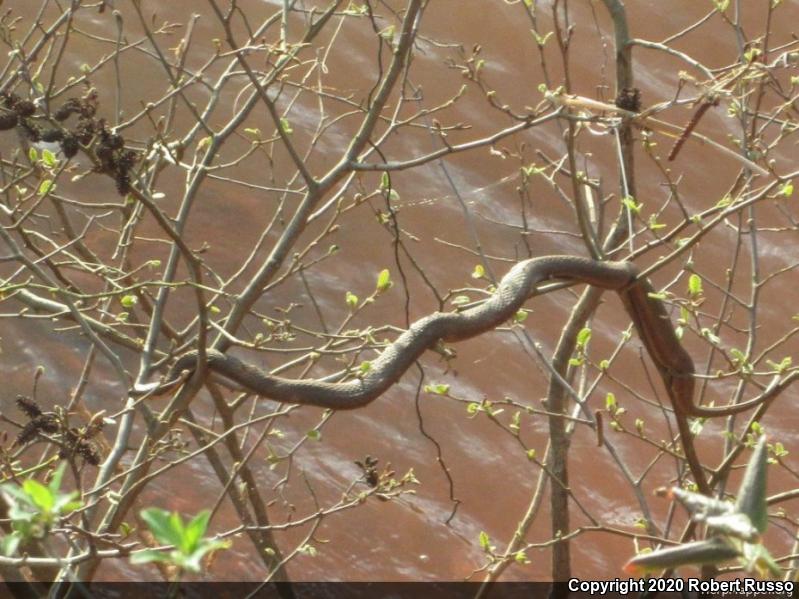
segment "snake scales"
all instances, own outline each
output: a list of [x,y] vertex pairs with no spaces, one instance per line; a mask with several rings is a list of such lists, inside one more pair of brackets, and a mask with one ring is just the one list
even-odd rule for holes
[[[295,380],[274,376],[233,356],[211,349],[206,352],[208,369],[233,381],[252,392],[278,402],[309,405],[340,410],[357,408],[368,404],[387,390],[422,354],[440,341],[453,342],[473,337],[492,329],[513,317],[542,281],[549,279],[563,279],[617,291],[665,385],[667,392],[680,420],[688,416],[713,416],[726,415],[749,409],[751,402],[725,407],[702,407],[693,404],[694,380],[693,361],[676,336],[672,323],[661,301],[651,296],[655,292],[648,280],[637,278],[638,269],[630,262],[601,262],[579,257],[554,255],[525,260],[514,265],[499,283],[495,292],[480,305],[457,312],[436,312],[415,322],[392,343],[387,346],[362,377],[338,383],[310,380]],[[194,371],[198,352],[192,351],[181,356],[170,369],[166,380],[174,382],[184,370]],[[168,382],[159,392],[172,387]]]

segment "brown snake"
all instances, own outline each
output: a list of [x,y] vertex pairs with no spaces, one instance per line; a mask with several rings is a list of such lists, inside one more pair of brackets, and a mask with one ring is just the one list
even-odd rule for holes
[[[494,293],[480,305],[456,312],[436,312],[415,322],[371,362],[371,368],[361,377],[338,383],[310,380],[295,380],[274,376],[233,356],[211,349],[206,352],[208,369],[233,381],[251,392],[278,402],[309,405],[340,410],[360,408],[387,391],[422,354],[440,341],[453,342],[471,338],[494,328],[512,318],[541,282],[550,279],[568,280],[617,291],[663,381],[676,412],[683,416],[720,416],[740,412],[752,407],[753,401],[726,407],[705,407],[693,405],[694,367],[693,361],[678,339],[662,302],[652,297],[654,290],[647,279],[637,279],[637,268],[630,262],[601,262],[579,257],[554,255],[530,259],[518,263],[503,277]],[[194,371],[198,352],[192,351],[181,356],[170,369],[160,393],[172,387],[183,371]]]
[[[418,320],[384,349],[361,377],[334,383],[315,380],[298,380],[282,378],[214,349],[207,349],[206,356],[208,369],[237,383],[251,392],[277,402],[310,405],[339,410],[354,409],[366,405],[384,393],[426,351],[441,341],[453,342],[471,338],[494,328],[511,319],[534,293],[538,284],[549,279],[565,280],[617,291],[649,355],[660,375],[673,408],[687,462],[701,493],[712,494],[694,447],[688,417],[715,417],[742,412],[773,398],[793,380],[790,376],[770,386],[759,397],[738,404],[721,407],[698,406],[694,404],[694,361],[680,343],[664,304],[658,299],[650,282],[638,276],[638,269],[630,262],[596,261],[581,257],[556,255],[529,259],[518,263],[504,276],[491,296],[479,305],[455,312],[436,312]],[[196,369],[198,352],[192,351],[181,356],[170,369],[164,385],[155,384],[155,393],[163,393],[182,380],[181,373]]]

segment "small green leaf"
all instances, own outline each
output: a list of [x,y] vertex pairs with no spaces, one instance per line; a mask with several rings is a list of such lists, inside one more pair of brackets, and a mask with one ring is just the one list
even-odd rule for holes
[[43,149],[42,156],[42,160],[45,165],[50,168],[54,168],[58,164],[58,160],[55,154],[51,151],[47,149]]
[[171,562],[172,560],[169,554],[153,549],[147,549],[135,552],[130,555],[130,563],[135,565],[153,562]]
[[183,527],[181,521],[179,526],[175,526],[176,521],[180,521],[180,517],[176,512],[174,515],[167,511],[159,508],[152,507],[142,510],[140,514],[142,519],[159,542],[177,547],[181,546]]
[[138,298],[134,295],[126,295],[120,298],[120,303],[126,308],[130,308],[134,306],[138,302]]
[[[747,63],[753,62],[756,58],[762,54],[762,51],[758,48],[752,45],[748,50],[744,52],[744,58]],[[725,6],[729,4],[729,0],[724,0]]]
[[355,295],[349,291],[347,291],[345,297],[345,301],[347,305],[351,310],[356,308],[359,302],[359,298]]
[[637,203],[632,196],[627,196],[622,199],[623,204],[632,214],[639,215],[643,204]]
[[38,160],[38,153],[37,151],[34,147],[30,147],[28,151],[28,156],[31,163],[36,163]]
[[787,182],[781,187],[780,192],[784,197],[789,198],[793,195],[794,190],[794,186],[792,181]]
[[657,217],[655,214],[651,214],[648,220],[648,226],[650,230],[655,231],[662,229],[667,227],[667,225],[657,221]]
[[615,395],[611,392],[607,392],[605,402],[606,408],[610,413],[614,412],[617,407],[617,401]]
[[728,9],[730,2],[730,0],[713,0],[713,2],[715,6],[717,11],[722,13],[726,11]]
[[529,312],[523,309],[518,310],[514,316],[513,321],[518,324],[522,323],[528,318]]
[[280,119],[280,125],[282,130],[286,135],[290,135],[293,133],[293,129],[290,124],[290,123],[287,118],[283,117],[281,118]]
[[55,496],[48,487],[31,478],[24,480],[21,486],[23,490],[31,500],[33,504],[43,512],[48,513],[52,511],[55,505]]
[[393,40],[395,33],[396,28],[393,24],[388,26],[379,32],[378,35],[382,38],[390,42]]
[[311,440],[316,441],[320,441],[322,436],[321,431],[314,429],[307,431],[306,436]]
[[782,443],[777,442],[773,445],[772,450],[775,456],[780,458],[789,455],[789,452],[785,448]]
[[4,535],[0,542],[0,553],[4,556],[9,557],[16,553],[18,547],[22,539],[21,535],[17,533]]
[[689,419],[689,429],[693,437],[697,437],[700,435],[704,427],[705,421],[706,423],[706,418],[697,418],[693,419]]
[[718,208],[723,208],[728,206],[732,204],[733,201],[731,196],[728,194],[716,203],[715,207]]
[[387,291],[393,284],[390,277],[390,273],[388,269],[383,269],[378,276],[376,288],[377,292],[380,293]]
[[578,348],[584,348],[587,344],[591,337],[591,328],[585,327],[580,330],[577,336],[576,341]]
[[772,361],[767,359],[766,362],[771,368],[779,373],[783,373],[791,367],[792,363],[792,358],[789,356],[782,359],[780,363],[776,363]]
[[690,275],[688,283],[688,287],[689,293],[692,297],[696,297],[702,294],[703,290],[701,277],[695,273]]
[[187,554],[193,553],[199,546],[201,540],[206,533],[207,527],[211,514],[210,510],[203,510],[196,515],[186,526],[184,532],[184,537],[181,549]]
[[486,552],[490,552],[490,539],[487,533],[482,530],[479,534],[479,543],[481,548]]
[[532,461],[536,459],[537,453],[538,452],[534,449],[528,449],[526,453],[528,460]]
[[471,275],[472,278],[479,279],[483,278],[485,275],[485,270],[483,266],[484,265],[478,264],[476,265],[475,265],[474,269]]
[[450,385],[446,384],[433,384],[431,385],[426,385],[424,389],[425,392],[438,395],[447,395],[450,389]]
[[531,30],[537,45],[539,48],[543,48],[549,39],[554,33],[553,31],[548,32],[543,36],[539,34],[535,30]]
[[380,185],[380,189],[382,190],[389,189],[391,186],[390,176],[389,173],[384,171],[381,175]]
[[40,197],[43,197],[55,189],[55,185],[54,185],[52,180],[46,179],[41,182],[37,192]]

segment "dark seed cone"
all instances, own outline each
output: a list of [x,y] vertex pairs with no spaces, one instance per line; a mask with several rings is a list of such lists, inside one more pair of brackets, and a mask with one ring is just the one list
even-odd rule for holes
[[59,129],[48,129],[41,132],[41,140],[45,142],[55,142],[60,141],[64,138],[64,133]]
[[81,144],[86,145],[90,143],[95,134],[95,126],[94,122],[88,119],[81,119],[78,123],[75,132],[77,139]]
[[14,109],[20,117],[27,117],[32,116],[36,112],[36,108],[33,102],[26,100],[20,100],[14,105]]
[[77,138],[74,134],[66,133],[61,141],[61,148],[64,155],[67,159],[74,157],[78,153],[79,147],[79,143]]
[[639,88],[623,88],[619,93],[615,100],[615,105],[622,109],[634,112],[640,112],[641,107],[640,92]]
[[11,93],[7,93],[3,92],[5,93],[0,94],[0,99],[2,99],[2,102],[5,107],[10,109],[14,107],[21,99],[15,94]]
[[125,196],[130,190],[130,178],[128,172],[118,172],[115,177],[116,187],[119,194]]
[[53,113],[53,117],[58,121],[63,121],[73,114],[80,114],[82,111],[82,105],[81,100],[74,98],[68,100]]
[[42,415],[42,410],[33,399],[19,395],[16,400],[17,407],[27,416],[32,419]]
[[41,140],[41,134],[42,132],[40,127],[26,119],[21,119],[20,125],[25,132],[29,140],[33,142],[37,142]]
[[12,129],[18,124],[18,118],[15,112],[11,112],[0,114],[0,130],[4,131]]

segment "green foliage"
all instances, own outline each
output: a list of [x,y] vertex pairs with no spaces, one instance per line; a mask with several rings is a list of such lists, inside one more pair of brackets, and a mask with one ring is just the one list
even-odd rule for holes
[[637,203],[632,196],[627,196],[622,199],[623,204],[632,214],[639,215],[643,205],[642,203]]
[[480,531],[478,538],[479,544],[481,548],[485,553],[490,554],[494,552],[495,546],[491,545],[489,535],[484,531]]
[[702,281],[700,276],[696,274],[691,274],[689,278],[688,285],[688,290],[691,297],[695,298],[703,294],[703,290]]
[[48,179],[44,179],[40,184],[37,193],[42,198],[55,189],[55,186],[52,180]]
[[44,165],[48,168],[55,168],[58,164],[58,160],[55,154],[51,151],[47,149],[43,149],[42,156],[42,161]]
[[120,303],[126,308],[133,307],[137,303],[138,299],[135,295],[126,295],[120,298]]
[[543,36],[534,30],[532,30],[532,34],[535,40],[538,47],[543,48],[549,39],[554,33],[553,31],[548,32]]
[[349,291],[347,291],[345,297],[345,301],[350,310],[354,310],[357,306],[359,302],[359,297]]
[[3,539],[1,549],[7,555],[14,552],[19,542],[34,539],[40,539],[46,536],[52,527],[58,520],[82,506],[82,502],[77,500],[78,491],[64,493],[60,491],[61,483],[66,463],[62,463],[54,473],[49,483],[45,485],[32,478],[27,478],[19,485],[7,483],[0,486],[0,491],[9,507],[8,514],[14,532]]
[[431,384],[424,387],[424,392],[439,395],[447,395],[450,389],[450,385],[446,384]]
[[717,11],[722,13],[726,11],[730,4],[730,0],[712,0],[713,3]]
[[137,552],[131,555],[131,563],[136,564],[152,562],[164,562],[175,566],[182,570],[197,572],[201,571],[201,560],[208,553],[230,547],[230,541],[204,538],[211,512],[204,509],[186,524],[177,512],[170,512],[157,508],[149,508],[141,511],[141,516],[151,532],[160,543],[175,547],[169,552],[152,549]]
[[391,281],[390,272],[388,269],[384,269],[379,273],[377,281],[376,287],[377,293],[382,293],[388,290],[393,286],[393,282]]

